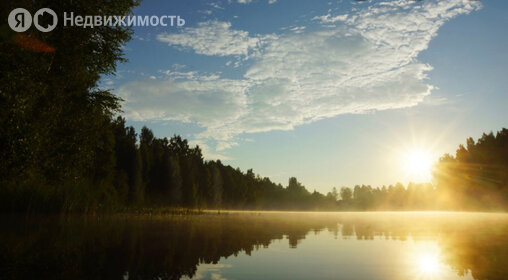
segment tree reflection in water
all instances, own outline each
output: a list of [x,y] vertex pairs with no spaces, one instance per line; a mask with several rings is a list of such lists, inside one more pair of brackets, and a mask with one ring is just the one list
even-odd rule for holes
[[[440,248],[440,260],[461,276],[470,272],[474,279],[502,279],[508,275],[508,215],[500,214],[401,213],[230,213],[223,215],[209,215],[174,217],[137,217],[125,216],[56,218],[48,217],[24,220],[17,217],[4,218],[0,231],[0,279],[170,279],[190,278],[196,275],[198,264],[217,264],[222,257],[236,256],[241,252],[250,255],[253,251],[268,247],[275,240],[288,239],[290,248],[297,248],[309,233],[328,230],[338,238],[357,240],[433,240]],[[434,269],[434,259],[422,258],[421,265],[429,270]]]

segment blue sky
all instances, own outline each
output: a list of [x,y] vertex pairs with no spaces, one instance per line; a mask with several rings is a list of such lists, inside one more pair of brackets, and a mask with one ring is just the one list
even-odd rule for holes
[[477,138],[484,132],[496,131],[508,125],[508,84],[506,80],[506,66],[508,62],[508,3],[504,1],[432,0],[416,1],[297,1],[293,0],[211,1],[145,1],[133,11],[135,15],[179,15],[187,21],[184,27],[135,27],[133,40],[124,47],[129,62],[119,65],[117,76],[104,78],[103,84],[125,99],[123,116],[138,130],[144,125],[152,128],[158,137],[180,134],[203,148],[206,159],[219,159],[243,170],[253,168],[255,172],[285,184],[290,176],[295,176],[310,189],[326,192],[335,187],[363,184],[379,185],[424,180],[404,171],[404,158],[415,148],[426,152],[433,161],[445,152],[451,153],[470,136]]

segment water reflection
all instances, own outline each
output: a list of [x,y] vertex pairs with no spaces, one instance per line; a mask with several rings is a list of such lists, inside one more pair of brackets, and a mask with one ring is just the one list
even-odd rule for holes
[[432,276],[436,276],[440,274],[440,270],[441,264],[439,260],[438,259],[438,255],[425,253],[418,256],[417,262],[419,269],[420,274],[425,275]]
[[311,277],[317,279],[336,279],[340,277],[380,279],[451,279],[461,277],[479,279],[504,279],[508,273],[508,215],[494,214],[403,213],[233,213],[225,215],[210,215],[179,217],[133,217],[43,218],[23,220],[14,217],[4,218],[0,231],[0,279],[263,279],[305,279]]

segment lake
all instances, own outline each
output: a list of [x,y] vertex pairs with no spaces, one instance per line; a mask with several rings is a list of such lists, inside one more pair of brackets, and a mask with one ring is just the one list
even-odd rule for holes
[[179,216],[134,216],[126,215],[71,217],[40,216],[35,218],[4,217],[0,230],[0,279],[211,279],[215,280],[236,279],[508,279],[508,214],[421,212],[312,213],[286,212],[231,212],[218,214],[211,212],[201,215]]

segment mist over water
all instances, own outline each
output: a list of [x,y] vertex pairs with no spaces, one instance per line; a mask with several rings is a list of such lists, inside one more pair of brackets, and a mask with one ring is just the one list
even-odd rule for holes
[[5,279],[300,279],[503,279],[508,273],[508,245],[505,241],[508,231],[508,214],[425,212],[310,213],[294,212],[231,212],[218,215],[210,213],[193,216],[154,216],[52,217],[21,219],[17,217],[5,217],[0,229],[0,278]]

